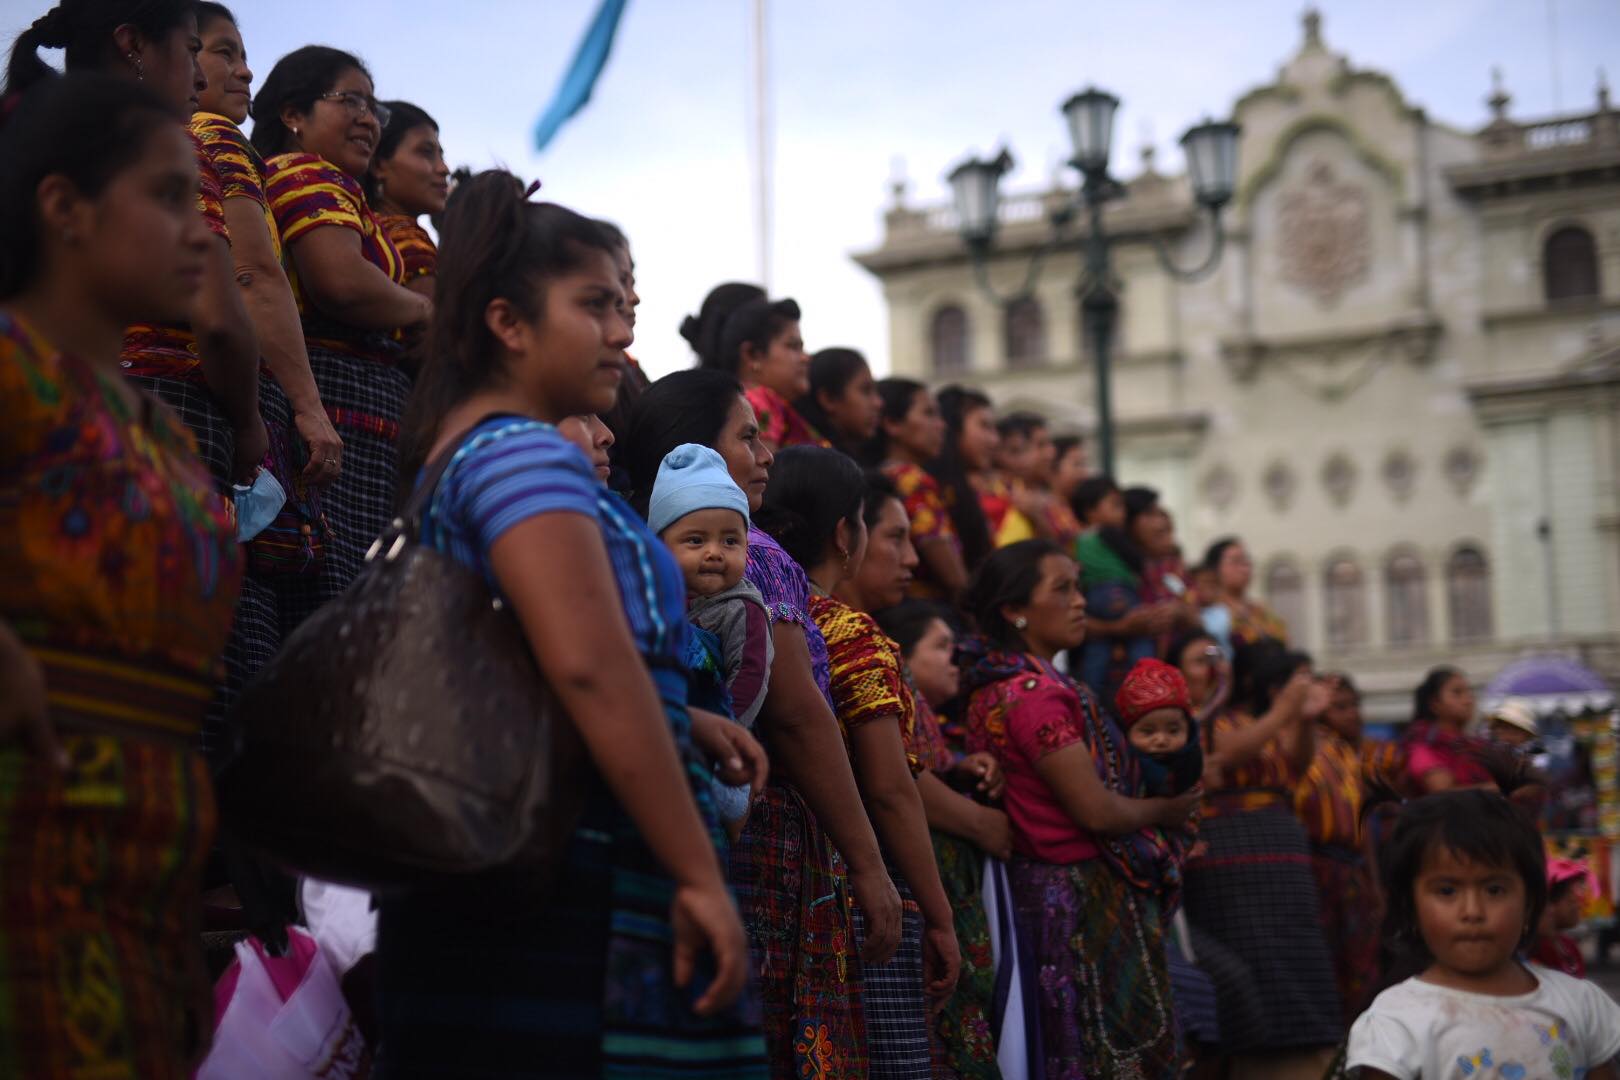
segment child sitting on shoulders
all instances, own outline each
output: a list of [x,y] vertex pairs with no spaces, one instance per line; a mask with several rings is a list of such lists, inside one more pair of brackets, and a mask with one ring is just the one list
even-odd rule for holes
[[1620,1053],[1620,1006],[1598,986],[1517,958],[1533,937],[1548,897],[1543,841],[1529,817],[1496,793],[1473,789],[1443,792],[1420,799],[1405,807],[1383,854],[1388,907],[1384,937],[1407,953],[1401,960],[1418,973],[1384,991],[1351,1027],[1346,1066],[1360,1069],[1363,1080],[1467,1078],[1577,1078],[1615,1080],[1614,1058]]
[[1597,891],[1596,877],[1585,863],[1575,859],[1551,858],[1547,866],[1548,899],[1529,958],[1533,962],[1577,978],[1585,978],[1585,964],[1578,945],[1565,931],[1575,928],[1581,921],[1581,911],[1587,890]]
[[1118,720],[1136,754],[1148,796],[1169,796],[1182,794],[1200,781],[1203,770],[1203,757],[1185,678],[1176,667],[1153,658],[1144,658],[1128,672],[1115,699]]
[[[750,730],[765,698],[774,650],[762,594],[744,579],[749,518],[747,495],[732,481],[722,457],[712,448],[686,443],[671,451],[661,463],[649,502],[648,524],[675,556],[686,583],[694,653],[687,664],[694,677],[690,705],[727,715]],[[740,833],[749,805],[749,787],[727,785],[715,780],[713,790],[717,811],[734,841]]]

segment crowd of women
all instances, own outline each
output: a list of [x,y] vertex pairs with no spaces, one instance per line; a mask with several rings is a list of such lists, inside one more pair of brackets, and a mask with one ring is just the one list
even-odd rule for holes
[[[1470,751],[1468,681],[1448,671],[1425,683],[1405,747],[1364,745],[1350,679],[1319,675],[1248,589],[1249,556],[1230,538],[1189,569],[1155,493],[1086,474],[1083,445],[970,389],[875,378],[856,349],[806,350],[801,308],[749,284],[719,285],[681,328],[699,362],[650,384],[631,356],[638,296],[627,238],[494,170],[451,184],[435,121],[406,101],[381,101],[361,59],[325,45],[294,50],[256,83],[243,30],[223,5],[187,0],[63,0],[15,42],[0,106],[0,1074],[22,1076],[178,1076],[205,1051],[212,1029],[201,912],[275,888],[276,874],[216,841],[212,775],[234,757],[233,704],[304,619],[343,592],[428,463],[445,464],[422,521],[423,540],[479,573],[513,616],[588,753],[588,799],[564,854],[563,888],[536,901],[514,868],[378,898],[376,952],[350,987],[382,1076],[1165,1077],[1196,1065],[1237,1075],[1318,1075],[1372,989],[1378,904],[1361,821],[1371,792],[1496,782]],[[66,76],[44,64],[40,49],[65,49]]]

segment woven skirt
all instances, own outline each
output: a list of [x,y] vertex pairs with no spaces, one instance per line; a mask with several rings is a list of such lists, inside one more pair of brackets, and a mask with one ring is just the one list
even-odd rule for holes
[[1341,846],[1312,845],[1311,865],[1317,886],[1322,931],[1333,960],[1335,977],[1343,1005],[1342,1015],[1347,1026],[1370,1002],[1369,996],[1378,975],[1378,953],[1382,905],[1367,858],[1362,852]]
[[863,1005],[863,983],[854,938],[847,877],[833,847],[795,789],[773,781],[757,799],[730,858],[731,878],[749,936],[751,956],[764,1007],[764,1027],[772,1077],[860,1080],[868,1075],[867,1036]]
[[[863,1009],[866,1021],[870,1080],[932,1080],[933,1064],[930,1048],[930,1022],[923,986],[922,915],[909,888],[892,866],[889,870],[902,901],[901,938],[895,953],[884,965],[863,967]],[[857,947],[864,947],[866,936],[865,914],[857,904],[852,911]]]
[[1063,866],[1016,857],[1008,867],[1019,934],[1033,941],[1038,970],[1039,1002],[1045,1080],[1107,1079],[1166,1080],[1180,1075],[1184,1062],[1171,991],[1158,897],[1135,891],[1100,858]]
[[[187,1062],[209,1031],[210,989],[200,947],[200,874],[217,820],[207,770],[185,736],[86,734],[59,715],[53,699],[52,716],[72,764],[64,774],[15,745],[0,747],[0,1077],[179,1077],[187,1074]],[[97,713],[99,703],[125,715],[150,708],[169,721],[176,715],[163,704],[164,687],[145,685],[136,673],[128,691],[109,692],[102,703],[87,688],[78,699],[80,712]],[[194,726],[208,697],[203,686],[183,708]],[[98,667],[93,675],[111,687],[114,673]],[[47,663],[47,684],[55,694],[62,687]]]
[[196,380],[127,374],[129,381],[152,395],[169,407],[191,433],[196,442],[198,455],[207,468],[219,492],[227,496],[231,494],[234,459],[234,430],[212,393],[200,378]]
[[937,1075],[974,1080],[1002,1080],[990,1020],[996,994],[997,972],[983,895],[985,855],[969,841],[934,829],[931,835],[942,885],[953,908],[954,924],[961,956],[961,971],[955,992],[934,1023]]
[[1322,935],[1316,889],[1305,832],[1289,808],[1280,805],[1210,817],[1201,826],[1208,853],[1186,864],[1185,910],[1195,932],[1194,945],[1200,966],[1217,984],[1221,1048],[1229,1053],[1336,1045],[1343,1033],[1340,1001],[1330,953]]
[[360,570],[366,551],[394,517],[398,482],[397,443],[400,421],[412,386],[409,374],[388,361],[392,355],[384,349],[376,359],[309,343],[310,364],[323,403],[344,445],[342,474],[324,491],[323,508],[329,529],[324,565],[319,576],[291,579],[282,586],[283,602],[281,634],[288,635],[312,612],[343,591]]
[[[675,886],[598,777],[584,817],[572,836],[557,886],[550,895],[538,896],[522,876],[507,871],[480,875],[455,888],[384,897],[379,906],[378,975],[382,1041],[378,1077],[488,1078],[529,1077],[629,1080],[764,1080],[767,1074],[759,1001],[750,986],[728,1011],[702,1018],[691,1010],[713,976],[705,957],[687,989],[674,987],[669,912]],[[707,795],[708,773],[691,748],[685,707],[665,705],[698,807],[714,841],[724,843]]]

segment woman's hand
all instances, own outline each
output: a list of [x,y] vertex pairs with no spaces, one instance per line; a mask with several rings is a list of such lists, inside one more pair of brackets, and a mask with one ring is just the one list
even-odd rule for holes
[[923,984],[931,1013],[939,1013],[949,1001],[958,981],[961,963],[959,945],[952,925],[947,923],[942,925],[926,925],[923,932]]
[[897,891],[886,870],[880,862],[870,870],[850,869],[849,878],[855,901],[862,909],[866,930],[866,940],[861,953],[862,962],[869,965],[880,965],[892,958],[899,944],[901,929],[901,902]]
[[39,662],[5,622],[0,622],[0,748],[18,742],[63,770],[69,765],[66,755],[57,742],[49,719],[44,676]]
[[768,757],[762,745],[742,726],[726,718],[694,707],[690,711],[694,743],[718,766],[716,776],[723,783],[730,785],[748,784],[754,797],[764,788],[769,773]]
[[342,467],[343,442],[323,410],[296,413],[294,417],[295,429],[308,448],[308,462],[300,476],[307,483],[323,486],[339,478]]
[[262,419],[256,411],[247,424],[234,430],[233,437],[233,479],[236,484],[251,485],[269,450],[268,434]]
[[1008,861],[1012,855],[1013,833],[1008,814],[994,808],[979,807],[979,828],[973,842],[986,854],[1001,861]]
[[718,878],[709,886],[678,886],[671,907],[671,923],[673,931],[673,976],[676,987],[685,988],[691,981],[699,954],[706,949],[714,954],[715,976],[708,989],[693,1007],[697,1014],[707,1016],[727,1007],[737,999],[746,984],[749,962],[747,940],[736,908],[724,886]]
[[966,755],[953,766],[952,773],[977,779],[976,790],[992,800],[1000,798],[1005,789],[1006,783],[1005,776],[998,760],[990,753],[981,751]]
[[1168,829],[1183,828],[1191,814],[1199,808],[1203,794],[1202,785],[1196,785],[1185,792],[1172,797],[1156,799],[1154,801],[1161,804],[1160,812],[1156,814],[1156,822],[1160,827]]

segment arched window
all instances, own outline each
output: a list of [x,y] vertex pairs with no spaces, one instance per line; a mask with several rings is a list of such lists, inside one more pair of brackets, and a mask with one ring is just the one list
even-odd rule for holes
[[938,309],[933,316],[930,331],[931,355],[933,370],[941,375],[969,371],[968,322],[966,313],[960,305],[950,304]]
[[1412,551],[1397,551],[1390,556],[1385,567],[1386,612],[1388,643],[1393,646],[1421,644],[1429,639],[1429,631],[1425,571],[1420,558]]
[[1594,298],[1600,295],[1599,266],[1594,238],[1587,229],[1577,226],[1565,226],[1554,231],[1546,240],[1543,252],[1543,267],[1545,294],[1548,301]]
[[1291,560],[1285,557],[1276,559],[1267,567],[1264,579],[1264,591],[1266,604],[1287,626],[1290,639],[1296,643],[1303,639],[1305,623],[1304,594],[1304,579],[1296,564]]
[[1365,645],[1367,638],[1366,598],[1362,570],[1351,555],[1338,555],[1329,563],[1324,576],[1324,602],[1326,617],[1326,645],[1332,649],[1346,649]]
[[1446,565],[1446,583],[1452,640],[1457,643],[1488,640],[1494,635],[1489,566],[1483,553],[1475,547],[1461,547],[1452,554]]
[[1024,297],[1008,305],[1005,313],[1004,342],[1008,367],[1025,368],[1040,366],[1046,362],[1046,341],[1043,310],[1038,300],[1033,297]]

